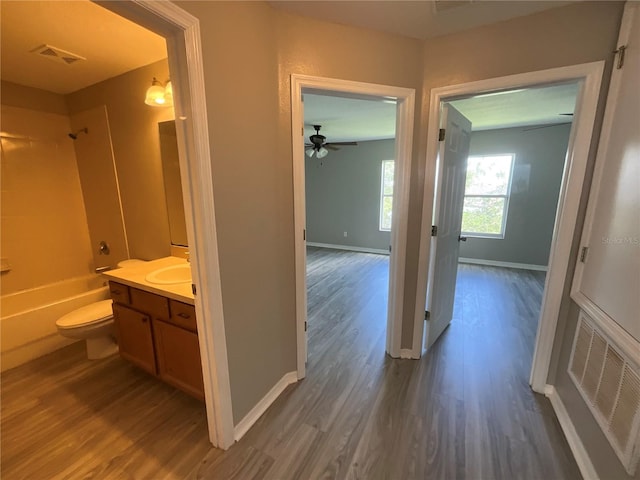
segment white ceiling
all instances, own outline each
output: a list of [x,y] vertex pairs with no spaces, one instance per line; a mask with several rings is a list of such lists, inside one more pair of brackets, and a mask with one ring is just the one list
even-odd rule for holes
[[[472,121],[473,131],[525,126],[571,123],[572,117],[559,114],[573,113],[578,89],[578,84],[570,84],[525,89],[508,92],[493,93],[449,102]],[[315,133],[312,125],[322,125],[321,134],[327,137],[327,142],[354,141],[364,141],[395,138],[396,104],[387,100],[367,100],[306,93],[304,99],[305,138]]]
[[472,0],[450,1],[435,1],[431,0],[411,1],[396,0],[392,1],[308,1],[287,0],[267,2],[276,8],[320,20],[372,29],[405,36],[422,39],[449,34],[472,28],[538,12],[572,3],[571,1],[530,1],[524,0],[496,1]]
[[578,91],[578,83],[535,88],[517,91],[488,94],[450,102],[457,109],[472,122],[473,131],[512,127],[569,123],[572,121],[572,117],[561,114],[574,112],[576,98]]
[[388,100],[368,100],[304,93],[304,109],[305,139],[316,132],[312,125],[322,125],[321,134],[327,137],[327,142],[356,141],[395,138],[396,103]]
[[[19,84],[46,90],[61,94],[67,94],[167,57],[165,39],[87,0],[67,1],[2,1],[0,19],[1,59],[0,63],[2,79]],[[86,58],[68,65],[29,52],[44,43]]]

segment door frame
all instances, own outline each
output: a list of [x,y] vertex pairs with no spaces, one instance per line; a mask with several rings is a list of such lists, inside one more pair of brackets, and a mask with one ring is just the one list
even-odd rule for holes
[[387,324],[386,350],[389,355],[396,358],[410,354],[400,349],[402,325],[406,247],[409,199],[409,188],[413,134],[415,99],[415,89],[296,74],[291,74],[292,160],[293,166],[295,270],[297,370],[298,379],[304,378],[306,374],[307,343],[305,326],[307,319],[306,254],[306,233],[304,139],[303,92],[309,92],[331,94],[339,93],[359,97],[384,97],[397,100],[395,156],[395,184],[392,214],[391,245],[389,275],[389,290]]
[[576,107],[571,130],[552,239],[548,270],[545,285],[529,383],[535,392],[544,393],[550,366],[553,344],[570,262],[571,249],[578,219],[578,214],[585,178],[605,61],[589,63],[518,74],[432,89],[430,100],[422,216],[417,285],[417,292],[425,292],[425,295],[417,295],[414,321],[413,354],[422,353],[425,322],[424,318],[431,243],[430,232],[434,199],[434,180],[438,150],[438,132],[442,102],[477,94],[482,94],[505,90],[579,81],[581,85],[576,101]]
[[209,439],[213,446],[226,449],[234,443],[234,430],[221,286],[211,167],[201,39],[198,19],[172,2],[148,0],[110,1],[93,0],[98,4],[129,20],[166,38],[170,73],[174,87],[173,94],[184,206],[190,253],[194,288],[198,287],[195,297],[196,317],[203,374]]

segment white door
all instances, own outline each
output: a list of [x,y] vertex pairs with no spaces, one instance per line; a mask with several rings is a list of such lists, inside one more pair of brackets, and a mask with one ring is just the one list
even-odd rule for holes
[[617,54],[611,80],[591,191],[581,245],[581,255],[576,267],[572,296],[586,313],[605,324],[619,325],[636,340],[640,341],[640,226],[640,99],[637,92],[640,81],[640,5],[636,2],[626,2],[618,45],[626,49]]
[[436,235],[432,237],[430,272],[427,293],[427,308],[430,312],[430,318],[427,322],[427,349],[436,341],[451,321],[453,310],[459,251],[467,161],[469,150],[471,130],[471,122],[450,105],[443,105],[442,124],[445,128],[445,138],[441,142],[439,151],[436,184],[436,193],[433,216],[433,224],[437,229]]

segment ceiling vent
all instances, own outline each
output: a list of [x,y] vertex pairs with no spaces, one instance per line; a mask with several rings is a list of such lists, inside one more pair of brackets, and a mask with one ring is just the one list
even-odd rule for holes
[[30,52],[62,64],[69,65],[73,64],[79,61],[86,60],[86,58],[76,54],[52,46],[45,44],[37,47]]
[[629,475],[634,475],[640,455],[640,370],[620,348],[614,344],[613,339],[600,330],[585,313],[581,312],[573,346],[569,369],[569,374]]
[[436,14],[446,12],[452,10],[471,4],[473,0],[435,0],[434,5],[434,9]]

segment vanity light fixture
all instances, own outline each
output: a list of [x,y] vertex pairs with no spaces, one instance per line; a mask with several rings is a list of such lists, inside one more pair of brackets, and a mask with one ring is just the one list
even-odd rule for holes
[[152,85],[148,88],[146,93],[145,104],[157,107],[166,107],[173,106],[172,86],[170,80],[167,80],[164,85],[154,77],[152,81]]

